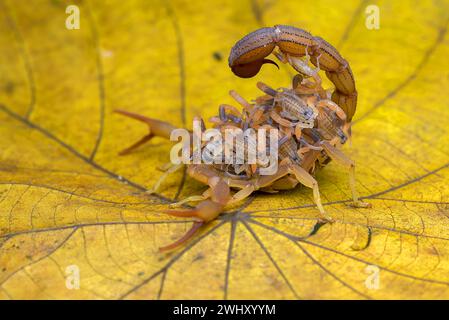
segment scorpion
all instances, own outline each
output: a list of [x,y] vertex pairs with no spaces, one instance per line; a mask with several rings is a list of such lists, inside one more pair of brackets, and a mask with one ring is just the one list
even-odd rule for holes
[[[295,188],[299,184],[312,189],[314,201],[319,211],[319,223],[333,222],[332,217],[328,216],[321,201],[318,183],[314,177],[317,170],[323,167],[332,160],[346,167],[349,172],[349,183],[352,195],[351,207],[366,208],[372,206],[360,200],[355,184],[355,163],[339,149],[351,137],[350,124],[356,109],[357,95],[354,77],[350,67],[334,47],[323,39],[312,35],[306,31],[292,26],[279,25],[259,29],[245,36],[232,47],[229,58],[229,66],[235,75],[242,78],[251,78],[259,72],[263,64],[278,64],[267,58],[271,53],[282,63],[290,64],[297,73],[292,80],[291,88],[274,89],[262,82],[257,83],[257,87],[265,94],[249,102],[232,89],[229,94],[241,107],[242,111],[231,105],[220,105],[218,115],[209,119],[215,128],[222,130],[229,128],[277,129],[281,134],[278,142],[279,148],[279,157],[277,171],[270,175],[259,175],[263,163],[236,165],[193,163],[187,164],[187,175],[209,187],[200,195],[194,195],[173,204],[165,213],[178,217],[187,217],[195,219],[192,226],[179,240],[159,249],[165,251],[175,249],[193,237],[201,226],[215,219],[224,211],[225,207],[243,200],[256,191],[272,193]],[[177,128],[168,123],[123,110],[115,110],[121,114],[148,124],[149,133],[136,143],[119,153],[121,155],[127,154],[156,136],[169,139],[172,131]],[[150,192],[156,192],[166,177],[181,168],[184,164],[170,164],[164,168],[164,172]],[[327,78],[336,86],[332,93],[322,87],[319,70],[324,70]],[[181,208],[185,203],[199,202],[194,208]],[[206,130],[203,119],[197,118],[202,123],[202,131]],[[202,143],[201,148],[207,147],[208,143]]]

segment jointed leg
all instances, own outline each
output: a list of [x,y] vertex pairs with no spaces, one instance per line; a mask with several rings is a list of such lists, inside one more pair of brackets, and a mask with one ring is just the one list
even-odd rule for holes
[[290,127],[290,128],[294,126],[294,124],[288,120],[280,116],[276,111],[272,110],[270,113],[270,117],[276,122],[282,126],[286,127]]
[[201,195],[196,195],[188,197],[178,202],[170,204],[169,207],[172,208],[176,208],[181,206],[186,203],[191,202],[196,202],[205,200],[209,198],[210,196],[211,189],[209,188]]
[[276,174],[268,176],[262,176],[257,179],[254,184],[255,190],[270,186],[276,181],[284,177],[289,174],[293,174],[300,183],[312,189],[313,191],[314,200],[321,214],[321,218],[327,222],[333,222],[332,218],[327,215],[322,205],[319,192],[318,185],[317,181],[306,171],[298,165],[291,163],[290,158],[285,158],[280,164]]
[[233,99],[237,102],[243,107],[245,111],[249,112],[253,109],[253,105],[251,104],[234,90],[231,90],[229,93]]
[[292,82],[292,89],[294,89],[294,90],[298,88],[301,84],[304,78],[301,74],[297,74],[293,77]]
[[321,201],[318,184],[316,180],[306,171],[298,165],[294,164],[291,164],[290,167],[291,172],[293,173],[299,182],[307,187],[311,188],[313,191],[313,195],[315,203],[317,207],[320,212],[323,219],[328,222],[332,222],[333,220],[325,211]]
[[300,57],[291,56],[282,52],[274,52],[274,54],[280,61],[284,63],[288,63],[304,78],[312,78],[315,82],[311,88],[303,87],[298,82],[299,78],[295,80],[293,84],[294,88],[304,93],[308,93],[308,89],[312,89],[312,93],[318,92],[323,99],[326,95],[326,91],[322,88],[322,82],[320,77],[318,73],[320,71],[319,64],[316,69],[312,68],[309,64],[310,56],[309,56],[306,47],[306,59],[304,60]]
[[343,109],[339,107],[336,103],[331,100],[325,99],[318,101],[317,107],[327,108],[330,110],[335,112],[338,117],[342,120],[346,122],[347,118],[346,114],[343,110]]
[[252,194],[255,190],[255,189],[254,185],[250,184],[248,184],[248,185],[234,194],[229,202],[229,204],[233,204],[242,200],[246,198]]
[[353,160],[352,160],[340,150],[334,147],[327,142],[323,142],[322,146],[331,159],[340,164],[348,168],[349,170],[349,182],[352,194],[353,199],[352,206],[360,208],[367,208],[371,207],[371,204],[364,202],[359,199],[358,193],[356,189],[355,168],[355,164]]
[[147,193],[151,193],[149,194],[156,193],[159,189],[161,184],[170,174],[175,172],[181,168],[182,168],[183,164],[181,163],[182,164],[173,165],[165,171],[155,184],[152,189],[148,190]]

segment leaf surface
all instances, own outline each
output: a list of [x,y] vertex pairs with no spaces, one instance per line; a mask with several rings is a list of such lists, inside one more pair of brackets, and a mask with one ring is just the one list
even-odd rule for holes
[[[380,1],[301,1],[78,1],[81,15],[81,30],[65,29],[65,9],[69,2],[58,0],[14,1],[0,0],[0,252],[0,299],[66,298],[137,299],[335,299],[449,298],[449,78],[448,1]],[[216,113],[219,103],[233,103],[227,92],[233,88],[249,100],[260,94],[254,84],[261,80],[275,87],[288,86],[293,73],[267,65],[255,79],[237,79],[226,65],[230,47],[245,34],[258,28],[277,24],[295,25],[324,38],[336,46],[351,65],[360,95],[355,119],[352,145],[342,149],[357,162],[357,187],[365,201],[372,202],[373,209],[354,209],[346,206],[350,198],[347,171],[333,162],[316,175],[326,209],[336,222],[318,228],[311,190],[302,188],[271,195],[257,194],[209,224],[187,246],[169,254],[159,254],[157,248],[178,238],[191,227],[191,221],[174,218],[161,213],[171,201],[201,192],[204,187],[179,172],[164,182],[160,195],[145,194],[161,174],[156,168],[169,161],[170,143],[157,139],[124,158],[116,153],[145,134],[147,127],[112,113],[117,107],[188,127],[197,114],[206,118]],[[380,6],[380,30],[368,30],[365,25],[365,7],[371,3]],[[67,267],[78,266],[81,280],[79,290],[67,289]],[[379,286],[372,288],[373,272],[378,272]]]

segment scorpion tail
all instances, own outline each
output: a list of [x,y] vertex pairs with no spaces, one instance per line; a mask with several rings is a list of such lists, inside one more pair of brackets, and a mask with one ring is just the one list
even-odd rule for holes
[[[280,25],[270,28],[261,28],[247,35],[237,42],[231,50],[229,58],[229,65],[236,76],[245,78],[255,76],[259,71],[262,65],[268,61],[265,58],[271,54],[277,46],[283,55],[292,58],[300,58],[304,56],[310,56],[312,64],[320,69],[325,71],[328,78],[335,86],[335,90],[332,95],[332,100],[342,108],[345,112],[350,122],[356,110],[357,98],[357,93],[353,74],[347,62],[333,46],[326,41],[318,37],[315,37],[306,31],[295,27]],[[296,59],[285,59],[298,71],[299,66],[293,61]]]

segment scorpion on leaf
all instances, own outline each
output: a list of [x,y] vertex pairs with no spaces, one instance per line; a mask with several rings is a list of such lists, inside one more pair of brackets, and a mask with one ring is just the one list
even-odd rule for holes
[[[226,206],[243,200],[257,190],[270,193],[295,188],[299,183],[312,189],[314,201],[320,213],[319,219],[323,222],[333,222],[332,218],[325,211],[321,201],[318,183],[314,177],[315,172],[332,160],[349,169],[349,182],[352,194],[351,206],[367,208],[371,205],[360,200],[355,185],[355,163],[338,148],[351,137],[350,124],[356,109],[357,95],[353,74],[348,64],[333,46],[324,40],[301,29],[289,26],[278,25],[270,28],[262,28],[247,35],[236,43],[232,49],[229,58],[229,65],[234,74],[243,78],[254,77],[265,63],[278,64],[266,57],[273,53],[280,62],[290,64],[297,73],[292,80],[291,88],[283,88],[276,90],[261,81],[256,85],[264,94],[250,103],[232,89],[229,94],[242,107],[242,111],[232,105],[221,105],[217,116],[209,120],[219,131],[227,128],[254,129],[266,128],[279,130],[281,136],[277,142],[279,153],[277,172],[269,175],[261,175],[260,170],[265,164],[260,163],[252,164],[187,164],[187,175],[208,186],[203,194],[189,197],[170,206],[175,209],[165,210],[168,214],[179,217],[190,217],[195,220],[191,229],[177,241],[159,249],[163,251],[171,250],[191,239],[202,225],[217,218],[224,210]],[[119,154],[123,155],[130,152],[156,136],[170,139],[171,132],[177,128],[171,124],[122,110],[116,112],[143,122],[149,126],[149,134]],[[181,168],[183,164],[171,164],[150,192],[156,192],[167,175]],[[335,90],[331,93],[323,88],[319,70],[324,70],[328,79],[335,85]],[[188,202],[200,202],[194,209],[178,208]],[[202,122],[202,131],[206,130],[202,119],[196,119]],[[203,143],[200,148],[205,148],[209,143]]]

